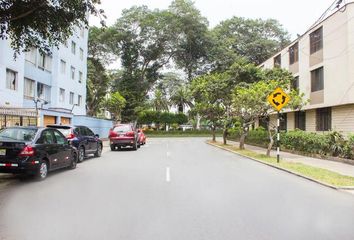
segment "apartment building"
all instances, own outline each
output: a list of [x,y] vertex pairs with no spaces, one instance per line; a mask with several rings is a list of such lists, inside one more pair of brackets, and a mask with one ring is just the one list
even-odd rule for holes
[[[293,73],[294,79],[292,87],[297,88],[300,92],[305,93],[305,98],[311,101],[300,111],[292,111],[288,109],[284,110],[282,115],[281,128],[284,130],[289,130],[300,129],[313,132],[324,132],[332,130],[339,131],[345,134],[354,133],[354,2],[346,4],[313,26],[304,34],[294,41],[288,46],[264,62],[261,67],[267,68],[280,67],[288,70]],[[276,116],[272,116],[270,121],[275,121]]]
[[19,125],[27,126],[31,125],[64,124],[70,124],[74,115],[86,115],[86,87],[87,65],[87,55],[88,33],[87,29],[77,27],[77,31],[65,43],[57,48],[53,47],[51,56],[40,53],[37,49],[33,49],[14,58],[14,52],[8,40],[0,40],[0,127]]

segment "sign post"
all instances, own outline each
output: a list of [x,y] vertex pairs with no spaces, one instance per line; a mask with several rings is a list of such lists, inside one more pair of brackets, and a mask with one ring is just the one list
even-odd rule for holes
[[276,145],[277,149],[277,163],[281,162],[280,161],[280,111],[283,107],[287,105],[287,104],[290,100],[290,98],[282,89],[278,87],[269,95],[267,99],[270,104],[277,110],[277,125],[276,129],[277,137]]

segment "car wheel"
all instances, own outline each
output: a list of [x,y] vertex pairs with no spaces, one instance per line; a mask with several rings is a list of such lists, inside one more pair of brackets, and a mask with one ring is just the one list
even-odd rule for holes
[[111,151],[115,151],[116,149],[115,145],[110,145]]
[[102,153],[102,146],[103,145],[99,144],[97,145],[97,149],[94,155],[96,157],[101,157]]
[[42,181],[40,180],[44,180],[47,176],[48,172],[48,165],[46,161],[44,160],[40,162],[40,166],[37,172],[35,177],[37,178],[35,179]]
[[140,148],[142,144],[139,142],[137,145],[138,148]]
[[84,147],[81,146],[79,149],[78,156],[78,162],[82,162],[84,159],[85,155],[85,151]]
[[77,157],[76,153],[73,153],[72,156],[71,163],[69,167],[71,169],[75,169],[77,165]]

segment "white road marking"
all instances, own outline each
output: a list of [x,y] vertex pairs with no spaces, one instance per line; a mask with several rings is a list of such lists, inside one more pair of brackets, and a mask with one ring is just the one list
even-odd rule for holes
[[171,156],[171,152],[167,151],[166,154],[167,157],[170,157]]
[[171,181],[170,172],[170,167],[166,167],[166,182],[170,182]]

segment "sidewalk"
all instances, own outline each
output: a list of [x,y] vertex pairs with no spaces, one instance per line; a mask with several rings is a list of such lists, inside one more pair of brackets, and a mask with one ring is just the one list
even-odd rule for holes
[[[344,175],[350,176],[354,177],[354,166],[349,164],[337,162],[332,161],[323,159],[316,158],[293,154],[291,153],[281,151],[280,154],[280,158],[285,161],[302,163],[308,165],[325,169]],[[249,145],[245,145],[245,149],[253,151],[260,154],[265,154],[267,149],[263,148]],[[276,157],[276,151],[272,150],[271,155],[272,157]],[[240,144],[237,142],[231,141],[227,141],[230,142],[234,145],[238,146]]]

